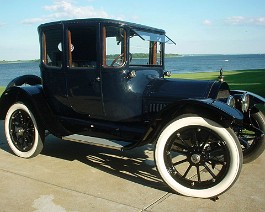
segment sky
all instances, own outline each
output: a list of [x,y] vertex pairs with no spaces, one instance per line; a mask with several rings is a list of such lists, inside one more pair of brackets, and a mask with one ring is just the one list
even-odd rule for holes
[[11,0],[0,0],[0,60],[16,60],[39,59],[39,44],[37,28],[40,24],[53,21],[95,17],[104,18],[117,19],[146,25],[162,29],[164,29],[169,37],[176,42],[176,45],[166,45],[166,53],[185,54],[265,54],[265,0],[159,0],[132,0],[128,1],[124,0]]

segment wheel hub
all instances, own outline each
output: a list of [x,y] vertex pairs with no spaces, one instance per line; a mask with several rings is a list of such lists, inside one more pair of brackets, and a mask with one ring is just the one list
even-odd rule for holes
[[191,156],[191,160],[194,164],[198,164],[200,162],[201,158],[202,157],[198,154],[194,154],[192,155]]
[[16,131],[18,136],[23,136],[25,131],[26,130],[21,127],[18,127]]

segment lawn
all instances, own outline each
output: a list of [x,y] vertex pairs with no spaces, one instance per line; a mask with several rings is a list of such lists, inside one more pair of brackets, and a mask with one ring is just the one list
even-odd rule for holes
[[[229,85],[231,90],[244,90],[252,92],[259,95],[263,97],[265,97],[265,85],[264,81],[265,77],[265,69],[260,69],[256,70],[248,70],[230,71],[226,71],[223,73],[224,77],[224,79]],[[203,73],[181,74],[173,74],[172,77],[175,78],[196,79],[203,80],[215,80],[219,77],[219,72],[213,72],[207,73]]]
[[5,89],[5,87],[1,87],[0,85],[0,96],[2,94]]

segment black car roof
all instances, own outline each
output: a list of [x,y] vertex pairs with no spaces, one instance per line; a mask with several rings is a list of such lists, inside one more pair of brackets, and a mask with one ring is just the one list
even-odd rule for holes
[[92,24],[90,23],[95,23],[95,24],[99,23],[108,24],[117,24],[123,26],[129,27],[130,28],[134,28],[146,31],[150,31],[155,32],[159,34],[165,34],[165,32],[164,30],[152,27],[134,23],[118,20],[111,19],[95,18],[91,18],[87,19],[83,19],[65,20],[59,21],[42,24],[37,28],[40,30],[46,27],[51,27],[60,24],[66,25],[70,24],[74,24],[79,25],[77,24],[83,25],[87,23]]

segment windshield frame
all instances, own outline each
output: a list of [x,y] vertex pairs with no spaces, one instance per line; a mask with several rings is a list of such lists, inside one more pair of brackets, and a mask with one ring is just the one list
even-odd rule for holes
[[[130,28],[130,32],[128,37],[129,39],[128,51],[129,59],[129,66],[136,66],[153,67],[157,67],[164,68],[164,54],[165,44],[170,40],[166,36],[164,32],[160,32],[142,29],[132,28]],[[140,54],[144,55],[143,58],[142,57],[138,58],[134,58],[132,52],[133,46],[135,47],[132,43],[131,39],[135,37],[136,35],[138,38],[138,42],[146,42],[146,44],[142,43],[141,47],[145,46],[144,54],[143,52],[135,52],[133,53],[137,55]],[[139,63],[140,64],[132,62],[132,59],[136,59]],[[142,59],[142,63],[138,60]],[[144,57],[145,55],[148,57]]]
[[135,29],[131,29],[134,33],[138,35],[142,40],[149,41],[159,42],[163,43],[174,44],[176,45],[176,43],[166,35],[164,34],[155,33],[148,31],[141,30]]

